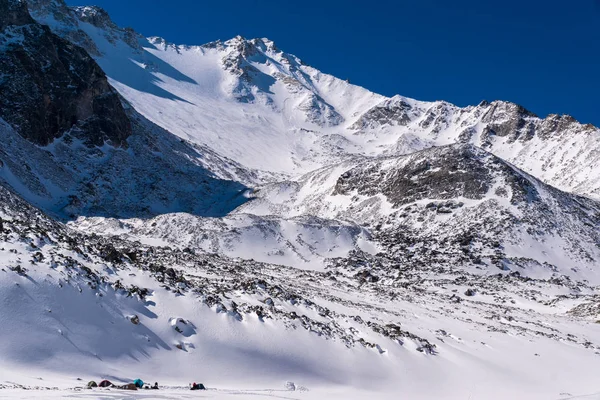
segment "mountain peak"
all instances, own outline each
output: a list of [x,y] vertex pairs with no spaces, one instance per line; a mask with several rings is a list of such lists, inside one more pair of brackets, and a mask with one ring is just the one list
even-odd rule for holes
[[267,38],[262,37],[264,38],[254,38],[249,40],[249,42],[253,44],[255,46],[261,48],[261,50],[266,51],[276,52],[280,52],[273,41]]
[[80,6],[72,8],[78,17],[81,21],[89,23],[99,28],[108,28],[113,29],[117,28],[116,24],[112,21],[107,11],[102,8],[98,6]]
[[[262,53],[268,56],[279,56],[283,62],[290,63],[292,58],[298,63],[301,61],[296,57],[286,53],[279,49],[273,40],[265,37],[248,39],[240,35],[238,35],[233,38],[228,40],[223,43],[227,48],[233,48],[242,58],[250,57],[258,53]],[[210,44],[221,44],[221,41],[209,43]],[[202,46],[206,47],[207,45]]]

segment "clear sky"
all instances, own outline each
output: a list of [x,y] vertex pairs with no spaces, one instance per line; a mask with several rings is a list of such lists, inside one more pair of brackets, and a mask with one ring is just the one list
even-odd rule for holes
[[591,122],[600,127],[600,0],[371,0],[220,0],[66,0],[71,5],[96,4],[106,9],[118,25],[131,27],[146,36],[159,36],[178,44],[201,44],[218,39],[226,40],[239,34],[247,38],[268,37],[282,50],[300,57],[303,61],[323,71],[388,96],[398,94],[422,100],[446,100],[462,106],[497,99],[513,101],[542,116],[552,113],[572,115],[583,123]]

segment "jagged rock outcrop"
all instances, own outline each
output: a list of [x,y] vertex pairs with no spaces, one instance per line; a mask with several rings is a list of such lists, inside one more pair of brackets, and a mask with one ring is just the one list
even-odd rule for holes
[[109,84],[105,74],[92,58],[81,48],[51,33],[48,27],[40,25],[29,16],[25,2],[10,0],[1,0],[0,6],[8,11],[0,16],[2,31],[0,35],[0,93],[0,117],[7,121],[24,137],[36,144],[44,146],[66,133],[90,145],[101,146],[105,141],[115,146],[125,146],[127,137],[131,134],[131,125],[124,111],[117,93]]
[[399,96],[394,97],[394,98],[386,100],[372,108],[363,114],[349,129],[355,129],[357,130],[381,127],[385,125],[395,125],[406,126],[413,120],[415,112],[413,110],[413,106],[404,99]]
[[[226,54],[222,57],[223,68],[238,77],[238,81],[230,89],[239,101],[246,102],[261,101],[273,106],[274,102],[271,96],[271,86],[278,81],[284,85],[290,95],[297,99],[296,106],[304,115],[306,121],[321,127],[337,126],[344,121],[344,117],[340,114],[318,94],[305,73],[298,68],[303,64],[300,60],[277,49],[273,42],[265,38],[246,39],[240,35],[223,43],[210,43],[207,48],[218,48]],[[261,64],[268,67],[273,71],[269,74],[265,74],[264,68],[257,68],[254,64]]]
[[99,56],[100,52],[92,38],[78,26],[78,21],[76,15],[71,8],[67,6],[63,0],[26,0],[29,10],[35,20],[52,21],[56,22],[52,28],[54,33],[83,48],[92,56]]
[[94,6],[80,6],[78,7],[74,7],[73,9],[80,21],[84,22],[89,23],[99,28],[108,29],[118,29],[118,28],[111,19],[109,15],[105,10],[100,7]]
[[423,199],[436,199],[447,200],[462,197],[470,199],[482,199],[489,190],[492,183],[491,172],[482,160],[477,157],[478,150],[470,146],[433,149],[423,154],[417,154],[413,156],[406,162],[399,163],[397,168],[384,169],[380,163],[371,164],[368,168],[361,166],[345,172],[337,181],[333,194],[347,195],[355,191],[359,194],[369,196],[374,196],[381,192],[395,206],[411,203]]
[[13,25],[19,26],[34,23],[34,22],[27,10],[27,6],[25,2],[20,0],[3,0],[0,4],[0,29],[4,30],[7,27]]

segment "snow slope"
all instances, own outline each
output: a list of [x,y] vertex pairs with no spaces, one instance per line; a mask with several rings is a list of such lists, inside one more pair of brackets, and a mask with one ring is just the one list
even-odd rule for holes
[[347,256],[351,251],[358,250],[376,254],[378,247],[371,239],[368,231],[356,224],[307,216],[301,216],[290,219],[249,214],[239,214],[218,218],[205,218],[183,213],[181,214],[167,214],[144,220],[140,219],[120,220],[90,217],[81,217],[69,225],[84,231],[107,235],[118,235],[122,237],[147,243],[157,243],[211,253],[225,254],[227,256],[285,265],[305,269],[321,269],[327,259]]
[[[231,395],[297,398],[360,398],[366,395],[376,398],[396,398],[399,392],[414,399],[482,397],[558,398],[563,393],[586,394],[596,390],[594,375],[598,360],[597,323],[565,312],[595,299],[597,288],[562,280],[524,279],[505,270],[497,276],[478,276],[462,270],[433,273],[435,269],[419,268],[401,278],[370,283],[341,266],[324,273],[307,271],[143,245],[125,241],[82,235],[50,220],[2,188],[3,211],[2,238],[3,243],[0,288],[0,325],[2,365],[0,396],[22,396],[18,385],[58,387],[58,391],[27,392],[43,396],[115,396],[99,390],[86,395],[69,390],[91,379],[127,382],[137,377],[176,386],[199,380],[220,391],[206,393],[216,399]],[[280,390],[287,380],[309,389],[307,393],[256,392],[257,388]],[[461,294],[469,284],[478,290],[476,297]],[[409,275],[413,285],[405,285]]]
[[80,140],[64,137],[45,147],[36,146],[23,138],[9,125],[0,119],[0,131],[4,137],[0,144],[0,180],[15,189],[30,202],[60,217],[69,218],[80,215],[131,217],[151,216],[167,212],[187,211],[194,214],[211,216],[224,215],[245,201],[244,193],[248,188],[238,181],[252,182],[255,178],[251,171],[238,169],[236,163],[225,159],[209,150],[177,139],[131,110],[134,133],[128,140],[128,149],[123,149],[105,145],[101,147],[88,147]]

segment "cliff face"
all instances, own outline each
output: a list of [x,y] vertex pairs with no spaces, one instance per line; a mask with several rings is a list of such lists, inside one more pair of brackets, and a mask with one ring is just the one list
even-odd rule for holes
[[0,29],[4,30],[7,26],[14,25],[22,25],[29,24],[34,22],[28,12],[26,3],[16,0],[4,0],[0,2]]
[[127,137],[131,134],[131,127],[117,94],[109,84],[105,74],[92,58],[83,49],[64,40],[50,32],[49,28],[34,21],[29,14],[25,2],[10,0],[0,0],[0,93],[0,116],[14,127],[23,137],[36,144],[44,146],[68,132],[88,145],[101,145],[106,141],[115,146],[125,146]]

